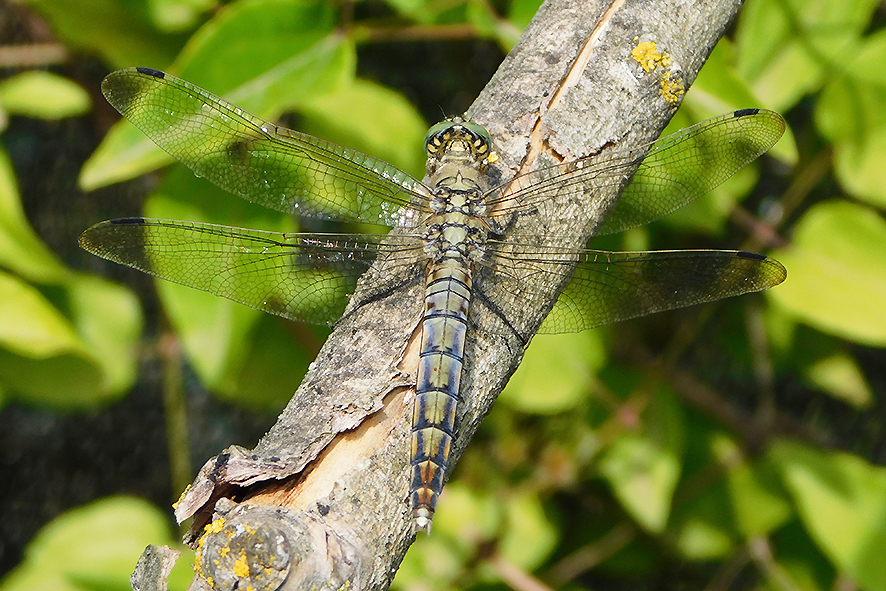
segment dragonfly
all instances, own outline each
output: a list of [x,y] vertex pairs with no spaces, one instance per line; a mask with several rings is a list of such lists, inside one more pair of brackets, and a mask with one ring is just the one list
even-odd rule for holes
[[[514,300],[544,303],[550,295],[532,291],[530,278],[544,273],[571,277],[538,332],[574,332],[648,314],[771,288],[786,279],[786,269],[774,259],[751,252],[718,250],[608,252],[568,243],[546,234],[547,206],[568,190],[592,196],[628,184],[596,234],[612,234],[658,219],[712,189],[775,144],[786,127],[780,115],[763,109],[745,109],[713,118],[642,146],[590,156],[533,171],[503,183],[492,181],[491,166],[497,158],[489,132],[478,124],[456,117],[433,126],[426,136],[427,176],[422,181],[377,158],[263,120],[188,82],[152,68],[127,68],[110,73],[101,86],[107,101],[165,151],[216,185],[249,201],[290,214],[395,227],[390,234],[282,233],[185,221],[132,217],[101,222],[81,233],[79,245],[98,256],[293,320],[319,324],[337,321],[365,273],[378,264],[385,274],[366,274],[382,285],[425,285],[412,424],[409,498],[415,530],[429,530],[447,473],[450,449],[454,439],[466,337],[478,304],[482,303],[506,329],[518,324],[507,314]],[[514,235],[514,219],[529,216],[538,231]]]

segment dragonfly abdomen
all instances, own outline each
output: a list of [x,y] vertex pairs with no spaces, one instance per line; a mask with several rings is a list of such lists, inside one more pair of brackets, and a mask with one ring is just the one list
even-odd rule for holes
[[425,313],[422,322],[422,343],[416,383],[416,398],[413,414],[412,439],[412,472],[410,495],[416,528],[429,531],[435,508],[444,483],[452,441],[454,437],[456,410],[458,402],[468,313],[471,295],[471,271],[458,258],[444,258],[431,269],[426,282]]

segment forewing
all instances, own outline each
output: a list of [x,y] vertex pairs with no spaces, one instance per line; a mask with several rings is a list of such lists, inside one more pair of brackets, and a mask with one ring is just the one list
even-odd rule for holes
[[128,218],[98,223],[80,235],[80,246],[94,254],[180,284],[206,291],[285,318],[317,324],[331,323],[340,317],[360,276],[383,251],[395,264],[412,265],[420,253],[421,240],[407,236],[288,233],[271,232],[191,222],[143,218]]
[[710,191],[774,145],[784,132],[785,122],[776,112],[758,109],[745,109],[710,119],[648,144],[624,151],[607,152],[532,172],[515,178],[512,182],[493,189],[486,195],[489,206],[499,205],[496,213],[527,212],[543,208],[545,203],[562,192],[581,190],[586,193],[598,193],[626,182],[636,167],[636,171],[600,229],[598,235],[615,233],[659,219]]
[[113,72],[103,81],[102,91],[110,103],[157,144],[200,176],[245,199],[275,210],[317,217],[392,226],[407,223],[425,213],[429,192],[417,179],[385,162],[335,144],[273,124],[247,112],[192,84],[163,72],[144,68],[128,68]]

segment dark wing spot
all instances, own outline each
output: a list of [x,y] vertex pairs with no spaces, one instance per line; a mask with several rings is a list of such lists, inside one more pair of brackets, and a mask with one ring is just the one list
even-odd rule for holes
[[759,113],[759,109],[755,108],[749,108],[747,109],[743,109],[735,111],[733,115],[737,118],[743,117],[751,115],[755,115]]
[[228,146],[227,151],[229,156],[233,161],[241,163],[244,162],[249,154],[250,148],[250,142],[248,140],[242,139],[239,141],[235,142]]
[[163,72],[155,69],[142,67],[137,67],[136,69],[139,73],[161,79],[164,79],[166,74]]

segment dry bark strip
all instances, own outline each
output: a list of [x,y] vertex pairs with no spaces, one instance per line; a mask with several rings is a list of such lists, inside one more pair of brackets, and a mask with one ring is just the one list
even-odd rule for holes
[[[198,572],[191,589],[303,590],[308,589],[386,589],[414,537],[408,493],[412,380],[417,364],[417,328],[422,309],[421,284],[354,309],[334,330],[279,420],[252,451],[234,445],[207,462],[175,508],[178,521],[197,516],[188,541],[198,546]],[[549,164],[606,150],[634,146],[656,138],[675,111],[683,89],[687,89],[740,6],[741,1],[624,0],[602,1],[549,0],[543,6],[467,115],[488,128],[501,158],[499,173],[504,178]],[[481,327],[496,319],[478,307],[472,318],[479,329],[469,331],[457,438],[450,461],[454,465],[522,358],[526,343],[514,335],[486,333]],[[556,203],[558,226],[549,229],[579,246],[586,242],[615,201],[615,193],[588,200],[580,195],[565,195]],[[561,278],[554,284],[530,286],[551,295],[545,306],[516,301],[508,313],[525,335],[534,333],[563,287]],[[671,59],[652,69],[632,52],[642,42],[651,42]],[[161,589],[162,580],[140,580],[140,589]]]

